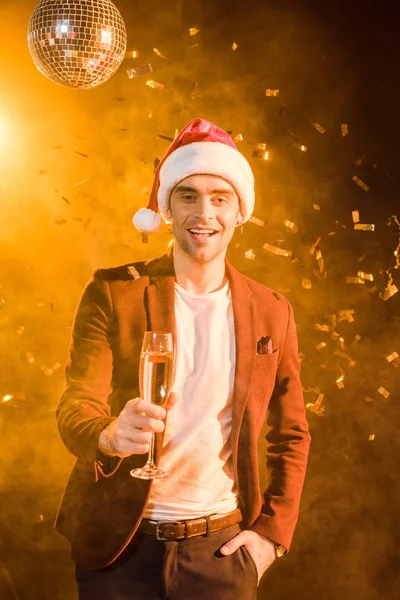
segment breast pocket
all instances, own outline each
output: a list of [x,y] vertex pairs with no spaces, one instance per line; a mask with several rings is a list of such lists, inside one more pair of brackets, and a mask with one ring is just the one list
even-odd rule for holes
[[261,367],[272,367],[276,366],[278,358],[279,353],[277,348],[276,350],[269,354],[257,354],[255,364],[256,368]]

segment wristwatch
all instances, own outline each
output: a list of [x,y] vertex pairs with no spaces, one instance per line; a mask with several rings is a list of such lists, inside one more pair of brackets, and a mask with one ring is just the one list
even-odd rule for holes
[[283,546],[277,543],[273,542],[274,544],[275,553],[275,557],[278,558],[282,557],[283,555],[287,553],[287,549]]

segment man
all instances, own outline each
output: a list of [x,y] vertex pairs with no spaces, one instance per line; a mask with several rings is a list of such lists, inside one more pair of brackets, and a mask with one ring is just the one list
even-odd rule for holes
[[[239,273],[224,257],[235,228],[250,218],[254,205],[254,180],[251,168],[228,134],[207,120],[194,119],[180,132],[158,166],[148,207],[139,210],[133,220],[138,229],[147,234],[158,230],[163,218],[172,224],[174,242],[168,253],[156,259],[96,271],[83,292],[75,317],[66,375],[67,384],[56,412],[59,430],[67,449],[78,458],[69,479],[55,527],[71,541],[80,600],[165,599],[174,600],[227,599],[255,600],[260,578],[275,559],[289,550],[297,519],[310,442],[299,374],[298,348],[293,312],[286,298]],[[144,331],[172,331],[176,352],[175,376],[166,407],[155,406],[138,396],[138,369]],[[151,432],[155,432],[155,461],[169,476],[151,482],[130,477],[130,469],[145,465]],[[268,485],[262,501],[258,470],[257,441],[265,418],[269,426],[266,457]]]

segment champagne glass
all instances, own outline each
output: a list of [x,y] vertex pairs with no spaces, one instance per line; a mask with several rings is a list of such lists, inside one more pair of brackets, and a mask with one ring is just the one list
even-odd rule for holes
[[[171,333],[149,331],[144,334],[140,358],[139,381],[140,397],[149,402],[162,406],[166,403],[172,382],[174,358],[173,345],[173,338]],[[132,477],[149,480],[166,477],[169,474],[157,468],[154,462],[154,446],[155,434],[152,433],[147,463],[143,467],[131,470],[130,473]]]

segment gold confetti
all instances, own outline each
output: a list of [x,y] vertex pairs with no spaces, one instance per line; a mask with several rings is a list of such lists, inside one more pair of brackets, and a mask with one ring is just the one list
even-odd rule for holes
[[342,321],[346,320],[350,323],[355,321],[353,316],[356,310],[352,309],[343,309],[345,310],[340,310],[338,313],[338,318],[339,322]]
[[154,53],[159,57],[165,60],[169,60],[166,56],[161,53],[157,48],[153,48]]
[[24,331],[25,327],[21,325],[19,327],[18,325],[17,331],[17,335],[22,335],[22,334]]
[[356,274],[362,279],[367,280],[372,282],[373,280],[373,274],[363,273],[365,272],[360,271]]
[[336,381],[337,386],[339,389],[343,389],[345,386],[343,379],[344,381],[344,377],[342,374]]
[[337,351],[334,352],[334,355],[338,356],[348,361],[349,365],[350,366],[354,366],[355,362],[349,355],[343,352],[337,350]]
[[364,280],[359,277],[346,276],[346,283],[359,284],[365,284]]
[[46,376],[50,376],[56,371],[61,368],[61,364],[58,362],[51,366],[53,367],[47,369],[43,369],[44,373]]
[[353,211],[352,212],[353,223],[359,223],[360,220],[359,211],[357,210]]
[[382,386],[380,386],[377,391],[383,396],[387,399],[390,395],[390,392],[387,390]]
[[329,325],[325,324],[324,325],[318,324],[314,324],[314,330],[316,330],[325,332],[329,332],[330,330],[330,329]]
[[305,152],[307,151],[307,147],[305,145],[297,144],[299,143],[295,143],[291,146],[303,152]]
[[234,42],[232,45],[232,51],[236,51],[236,50],[238,47],[238,45]]
[[276,255],[288,257],[292,256],[292,252],[266,243],[263,246],[264,249]]
[[386,360],[390,363],[394,361],[398,358],[399,358],[399,354],[397,352],[393,352],[393,353],[386,357]]
[[268,151],[260,150],[253,150],[251,156],[256,158],[260,158],[266,160],[270,159],[269,158],[269,153]]
[[35,358],[33,357],[32,353],[28,352],[26,353],[25,354],[25,355],[29,363],[31,364],[35,362]]
[[316,259],[318,263],[319,267],[319,271],[321,275],[324,271],[324,262],[321,250],[319,249],[317,249],[316,254]]
[[325,128],[318,123],[316,122],[311,122],[312,126],[319,132],[322,134],[324,134],[326,132]]
[[351,345],[353,346],[355,345],[361,340],[361,336],[358,334],[356,334],[353,340]]
[[341,124],[341,131],[342,137],[344,137],[348,135],[348,125],[346,124]]
[[312,289],[312,284],[311,280],[307,279],[303,279],[302,282],[302,287],[305,289]]
[[353,176],[352,179],[354,182],[366,192],[369,192],[370,190],[369,186],[359,178],[357,176]]
[[10,394],[6,394],[8,395],[3,396],[2,401],[4,402],[8,402],[14,398],[14,396]]
[[85,179],[84,179],[73,184],[74,187],[77,187],[89,181],[90,179],[90,177],[89,177]]
[[243,135],[240,133],[238,134],[233,138],[235,142],[243,141]]
[[192,36],[197,35],[200,31],[201,30],[196,27],[193,27],[189,29],[190,36]]
[[245,258],[248,259],[252,260],[256,258],[256,256],[253,250],[251,249],[249,249],[249,250],[245,252]]
[[317,211],[320,211],[320,205],[316,204],[313,204],[313,209]]
[[368,439],[370,440],[368,441],[373,441],[375,438],[375,434],[370,434]]
[[148,64],[143,65],[133,68],[127,70],[128,77],[131,79],[135,78],[153,71],[152,66],[149,62]]
[[261,227],[265,226],[264,225],[264,221],[253,216],[252,216],[249,218],[249,222],[253,222],[252,223]]
[[340,334],[335,331],[331,333],[331,339],[336,340],[338,340],[340,338]]
[[326,342],[323,342],[319,343],[316,347],[316,348],[318,352],[324,348],[327,347],[327,343]]
[[278,89],[266,89],[266,96],[269,97],[278,97],[280,92],[280,90]]
[[164,85],[155,81],[151,80],[147,81],[145,84],[154,89],[157,89],[161,91],[164,90]]
[[367,224],[355,223],[354,226],[354,230],[365,231],[374,231],[375,229],[375,225],[373,224]]
[[398,288],[393,284],[390,284],[385,290],[378,295],[385,301],[389,299],[398,292]]
[[125,55],[126,58],[138,58],[139,54],[140,53],[136,50],[131,50],[133,51],[127,51]]
[[323,416],[323,415],[325,408],[323,405],[324,394],[320,393],[317,398],[315,402],[306,404],[306,408],[311,412],[319,416]]
[[363,397],[364,401],[369,402],[373,402],[374,400],[374,398],[370,396],[367,395]]
[[296,224],[288,220],[284,220],[282,224],[289,228],[292,232],[292,233],[296,233],[298,232],[298,228],[297,228]]
[[309,252],[312,256],[314,254],[317,247],[318,247],[320,240],[321,242],[321,237],[319,237],[316,241],[311,247]]

